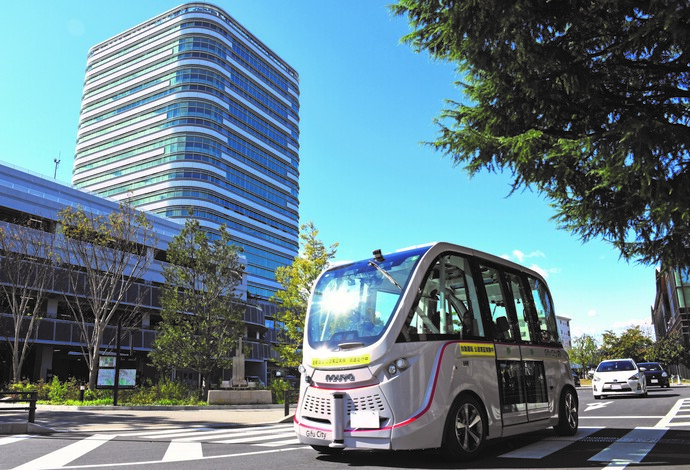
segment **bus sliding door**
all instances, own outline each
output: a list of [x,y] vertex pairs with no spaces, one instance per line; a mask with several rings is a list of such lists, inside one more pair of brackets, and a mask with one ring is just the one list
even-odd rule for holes
[[480,265],[490,311],[496,352],[497,370],[501,399],[502,425],[507,426],[548,418],[548,398],[544,365],[542,356],[543,352],[529,343],[531,339],[530,327],[531,303],[528,297],[526,287],[520,274],[506,273],[497,268],[485,265]]

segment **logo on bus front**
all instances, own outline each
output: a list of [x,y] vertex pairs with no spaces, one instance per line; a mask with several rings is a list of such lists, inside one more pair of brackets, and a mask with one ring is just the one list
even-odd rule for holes
[[495,356],[495,349],[493,344],[479,343],[474,343],[462,342],[458,344],[458,356]]

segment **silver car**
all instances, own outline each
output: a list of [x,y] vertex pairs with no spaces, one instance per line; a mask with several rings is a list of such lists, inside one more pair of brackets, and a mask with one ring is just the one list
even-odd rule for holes
[[628,395],[647,396],[647,386],[644,372],[640,371],[636,363],[633,359],[628,358],[624,359],[614,359],[602,361],[595,370],[592,380],[593,395],[596,400],[610,395]]

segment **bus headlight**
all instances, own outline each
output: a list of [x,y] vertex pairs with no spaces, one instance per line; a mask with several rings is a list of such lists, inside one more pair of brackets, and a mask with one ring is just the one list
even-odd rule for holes
[[393,362],[388,365],[387,370],[388,374],[392,376],[397,374],[400,371],[404,370],[409,367],[409,362],[404,358],[398,358]]

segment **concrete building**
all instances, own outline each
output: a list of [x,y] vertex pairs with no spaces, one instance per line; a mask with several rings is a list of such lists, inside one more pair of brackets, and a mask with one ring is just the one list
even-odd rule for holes
[[299,227],[299,85],[297,72],[223,10],[213,5],[194,2],[169,10],[91,48],[88,55],[82,99],[73,176],[75,187],[118,200],[125,200],[138,209],[173,219],[197,218],[212,235],[224,223],[231,231],[235,243],[243,247],[247,260],[247,293],[253,299],[269,299],[280,287],[274,276],[276,267],[291,264],[298,251]]
[[[106,214],[119,209],[118,202],[85,192],[12,166],[0,163],[0,227],[24,220],[36,221],[37,230],[54,231],[59,211],[65,207],[80,206],[93,214]],[[45,305],[45,316],[35,334],[34,346],[23,370],[23,376],[33,381],[49,380],[54,374],[64,380],[70,377],[85,378],[86,370],[82,356],[79,328],[71,319],[61,285],[59,272],[54,273],[47,289],[49,295]],[[163,281],[161,256],[152,255],[153,262],[148,271],[137,285],[139,290],[146,293],[141,307],[138,325],[123,338],[122,346],[128,358],[136,361],[139,375],[144,377],[154,374],[153,370],[147,368],[147,354],[150,350],[155,336],[154,326],[160,321],[160,286]],[[271,337],[266,327],[266,312],[271,313],[270,307],[264,308],[248,306],[245,312],[246,333],[243,339],[243,343],[248,353],[245,359],[245,371],[247,375],[266,378],[268,361],[272,358]],[[148,213],[147,218],[152,224],[157,236],[156,246],[149,246],[151,251],[164,252],[169,241],[183,228],[180,222]],[[12,329],[8,329],[13,318],[5,312],[0,311],[0,384],[9,382],[11,372],[11,359],[5,338]],[[115,326],[108,328],[102,346],[103,351],[112,349]],[[245,275],[239,294],[246,296],[247,280]],[[193,381],[197,377],[188,371],[179,371]],[[223,379],[231,379],[231,373],[225,372]],[[66,296],[72,301],[77,300],[78,295]],[[0,283],[4,281],[0,272]]]
[[567,317],[557,315],[557,325],[562,344],[565,349],[568,350],[572,347],[572,340],[570,332],[570,323],[571,319]]
[[[673,333],[679,333],[685,341],[690,340],[690,268],[679,268],[675,267],[669,268],[662,267],[656,274],[656,291],[655,300],[651,310],[652,323],[657,341]],[[677,369],[675,365],[670,372],[675,375],[679,374],[684,378],[690,377],[690,369],[682,365]]]

